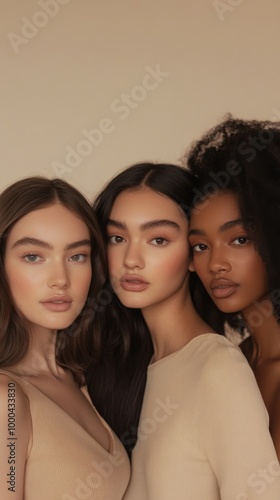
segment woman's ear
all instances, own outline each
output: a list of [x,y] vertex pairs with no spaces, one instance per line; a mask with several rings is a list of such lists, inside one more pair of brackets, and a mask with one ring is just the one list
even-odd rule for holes
[[195,272],[195,269],[194,264],[192,259],[191,261],[188,268],[190,272]]

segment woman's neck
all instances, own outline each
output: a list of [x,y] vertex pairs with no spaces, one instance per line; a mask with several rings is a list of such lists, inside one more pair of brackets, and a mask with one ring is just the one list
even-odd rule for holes
[[36,329],[36,331],[32,331],[30,335],[30,343],[28,352],[24,359],[21,362],[14,366],[8,369],[21,376],[32,377],[36,377],[40,375],[47,375],[59,378],[63,375],[64,371],[57,363],[56,356],[56,348],[57,332],[56,330],[50,331],[44,331],[40,329]]
[[169,299],[168,303],[160,304],[141,310],[150,331],[154,348],[154,361],[157,361],[180,349],[196,336],[210,332],[211,328],[203,321],[197,313],[193,305],[190,294],[178,301],[178,297]]

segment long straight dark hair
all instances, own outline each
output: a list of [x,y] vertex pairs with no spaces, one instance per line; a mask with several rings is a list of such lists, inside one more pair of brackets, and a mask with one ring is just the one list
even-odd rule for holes
[[[129,453],[133,450],[137,437],[137,430],[146,381],[147,368],[153,353],[153,349],[150,334],[147,326],[139,309],[129,309],[122,305],[114,293],[110,284],[110,279],[107,272],[106,284],[107,294],[107,302],[101,313],[103,320],[103,344],[102,357],[99,363],[93,364],[87,374],[88,387],[95,405],[120,438]],[[138,190],[145,187],[150,189],[169,198],[177,204],[188,214],[188,205],[191,205],[192,194],[192,176],[186,169],[172,164],[139,163],[126,169],[120,173],[109,182],[96,198],[93,207],[98,219],[104,241],[107,242],[107,223],[114,203],[118,195],[126,190]]]
[[[98,325],[99,316],[95,315],[98,295],[104,284],[106,264],[106,254],[103,240],[95,216],[89,203],[79,191],[61,179],[49,179],[42,177],[30,177],[16,182],[4,190],[0,196],[0,367],[10,366],[21,362],[28,351],[30,339],[26,320],[14,304],[10,291],[4,265],[4,261],[7,237],[13,226],[23,217],[32,211],[58,203],[62,205],[81,219],[86,225],[89,231],[92,247],[91,259],[92,271],[92,279],[86,304],[73,324],[64,330],[59,332],[57,344],[57,360],[60,365],[70,369],[78,383],[82,384],[83,372],[94,355],[99,356],[100,342],[100,329]],[[93,336],[92,329],[94,315],[96,316],[94,321],[95,327]]]

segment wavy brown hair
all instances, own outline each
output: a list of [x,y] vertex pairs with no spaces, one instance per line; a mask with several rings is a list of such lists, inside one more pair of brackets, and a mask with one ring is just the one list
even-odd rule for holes
[[60,179],[49,179],[42,177],[30,177],[16,182],[4,190],[0,196],[0,367],[17,364],[23,360],[29,349],[30,338],[26,320],[14,304],[10,290],[4,266],[5,249],[7,236],[15,224],[23,217],[32,211],[58,203],[62,205],[82,220],[89,230],[92,249],[91,255],[92,279],[89,290],[87,302],[73,324],[58,334],[56,355],[58,364],[71,370],[76,381],[81,384],[83,380],[83,372],[94,358],[98,358],[100,346],[100,330],[98,310],[98,299],[104,285],[106,264],[103,240],[99,230],[98,223],[89,203],[79,191],[66,182]]

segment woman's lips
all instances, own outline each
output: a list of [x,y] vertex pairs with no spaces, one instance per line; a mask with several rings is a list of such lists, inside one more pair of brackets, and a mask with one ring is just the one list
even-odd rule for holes
[[53,312],[63,312],[68,311],[71,307],[72,303],[72,299],[70,297],[66,296],[53,296],[41,302],[46,309]]
[[121,278],[120,283],[121,287],[125,290],[128,291],[139,292],[145,290],[149,285],[149,283],[139,276],[137,275],[126,275]]
[[215,279],[217,280],[213,280],[210,284],[210,287],[211,291],[215,298],[225,298],[229,297],[235,293],[239,287],[240,286],[236,283],[229,280],[223,279]]

